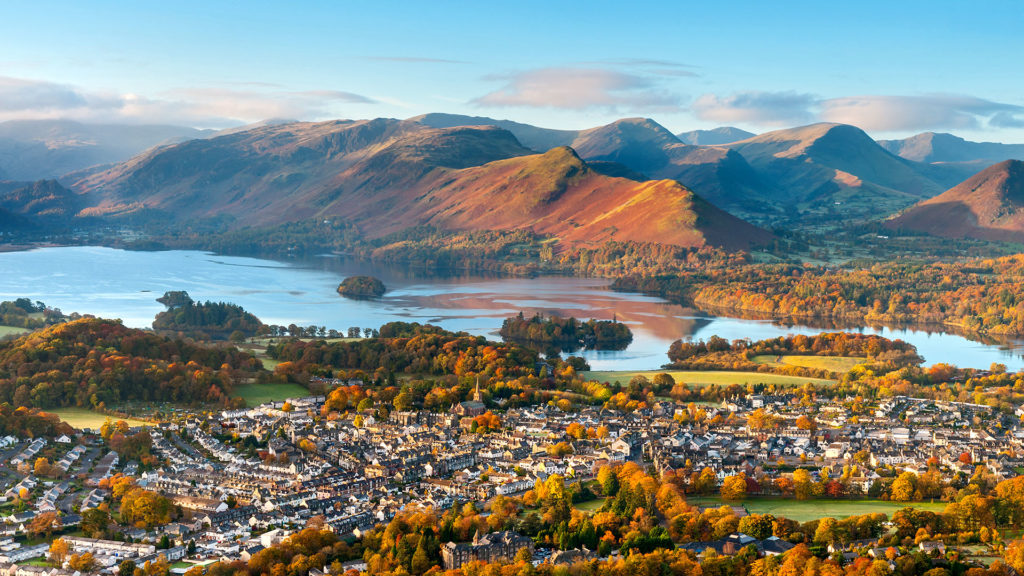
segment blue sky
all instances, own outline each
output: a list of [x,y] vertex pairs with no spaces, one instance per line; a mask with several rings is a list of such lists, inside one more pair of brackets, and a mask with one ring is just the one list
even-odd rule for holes
[[11,2],[0,4],[0,119],[65,117],[89,121],[161,122],[218,127],[276,117],[303,119],[405,117],[432,111],[500,117],[556,128],[584,128],[627,116],[650,116],[675,132],[728,124],[759,131],[826,120],[855,123],[877,137],[901,136],[927,130],[950,131],[975,139],[1024,142],[1024,79],[1019,58],[1024,52],[1024,8],[1016,1],[950,2],[935,1],[837,2],[473,2],[180,2]]

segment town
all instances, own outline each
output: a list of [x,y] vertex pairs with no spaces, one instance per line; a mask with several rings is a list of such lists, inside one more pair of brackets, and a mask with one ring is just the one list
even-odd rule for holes
[[[864,415],[849,410],[857,398],[809,398],[797,389],[787,393],[738,395],[718,403],[659,402],[630,412],[586,405],[567,412],[553,403],[491,412],[477,387],[473,397],[444,412],[367,408],[328,415],[326,395],[297,397],[246,408],[191,414],[147,427],[109,421],[102,427],[51,438],[0,438],[3,491],[0,533],[0,573],[12,576],[55,576],[94,571],[116,574],[146,566],[146,573],[197,574],[215,562],[246,561],[309,526],[318,526],[352,543],[411,510],[489,509],[497,500],[518,499],[528,508],[552,480],[571,488],[574,514],[597,513],[614,501],[603,489],[611,470],[632,463],[656,477],[677,477],[695,513],[720,512],[733,520],[704,540],[674,532],[677,545],[696,554],[736,554],[752,545],[762,557],[786,553],[795,543],[768,532],[745,534],[736,519],[758,516],[755,503],[783,501],[847,504],[870,500],[890,515],[909,506],[938,512],[979,476],[991,485],[1017,477],[1024,464],[1019,416],[1000,413],[984,405],[895,396],[882,399]],[[457,569],[472,561],[528,559],[533,565],[560,564],[619,555],[618,549],[551,542],[517,531],[530,524],[526,512],[509,530],[473,534],[471,541],[446,543],[440,548],[445,569]],[[878,539],[839,534],[827,542],[846,559],[885,557]],[[152,454],[140,461],[110,448],[115,435],[122,446],[143,439]],[[367,571],[366,560],[357,557],[337,565],[315,567],[322,572]],[[960,542],[925,538],[911,543],[922,551],[955,548]],[[985,537],[981,547],[964,547],[964,557],[979,556],[978,565],[994,553]]]

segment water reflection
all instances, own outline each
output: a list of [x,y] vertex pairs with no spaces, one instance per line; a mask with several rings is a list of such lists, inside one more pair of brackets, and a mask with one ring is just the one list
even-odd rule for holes
[[[375,327],[392,320],[428,322],[496,339],[503,318],[519,313],[572,316],[602,320],[616,319],[629,325],[635,337],[624,351],[580,351],[595,369],[652,369],[666,363],[669,344],[677,338],[707,338],[714,334],[728,339],[745,338],[755,340],[789,334],[812,334],[842,326],[828,323],[781,323],[754,317],[720,316],[676,305],[655,297],[610,291],[604,279],[551,277],[513,278],[469,273],[437,274],[401,266],[356,262],[335,256],[283,262],[216,255],[192,251],[135,252],[93,247],[66,247],[0,254],[0,300],[26,296],[63,309],[120,318],[129,326],[146,327],[163,307],[154,300],[166,290],[187,290],[196,300],[221,300],[237,303],[271,324],[321,325],[341,330],[352,326]],[[853,327],[856,331],[903,339],[916,346],[928,364],[945,360],[962,366],[987,367],[993,362],[1005,363],[1013,370],[1024,369],[1020,340],[988,338],[983,343],[934,327]],[[388,286],[389,292],[379,299],[359,301],[342,298],[335,291],[342,278],[360,273],[378,277]]]

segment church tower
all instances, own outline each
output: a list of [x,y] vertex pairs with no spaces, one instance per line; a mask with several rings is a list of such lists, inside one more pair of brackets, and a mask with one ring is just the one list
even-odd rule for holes
[[475,393],[474,391],[473,401],[475,402],[482,403],[482,398],[480,390],[480,378],[477,374]]

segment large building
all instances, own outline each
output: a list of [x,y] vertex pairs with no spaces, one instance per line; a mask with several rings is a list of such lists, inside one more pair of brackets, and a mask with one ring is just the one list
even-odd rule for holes
[[446,570],[458,569],[464,564],[475,560],[484,562],[509,561],[513,559],[519,551],[525,548],[533,552],[534,545],[531,539],[512,531],[504,531],[482,535],[478,532],[471,543],[459,543],[449,542],[444,545],[441,551]]

